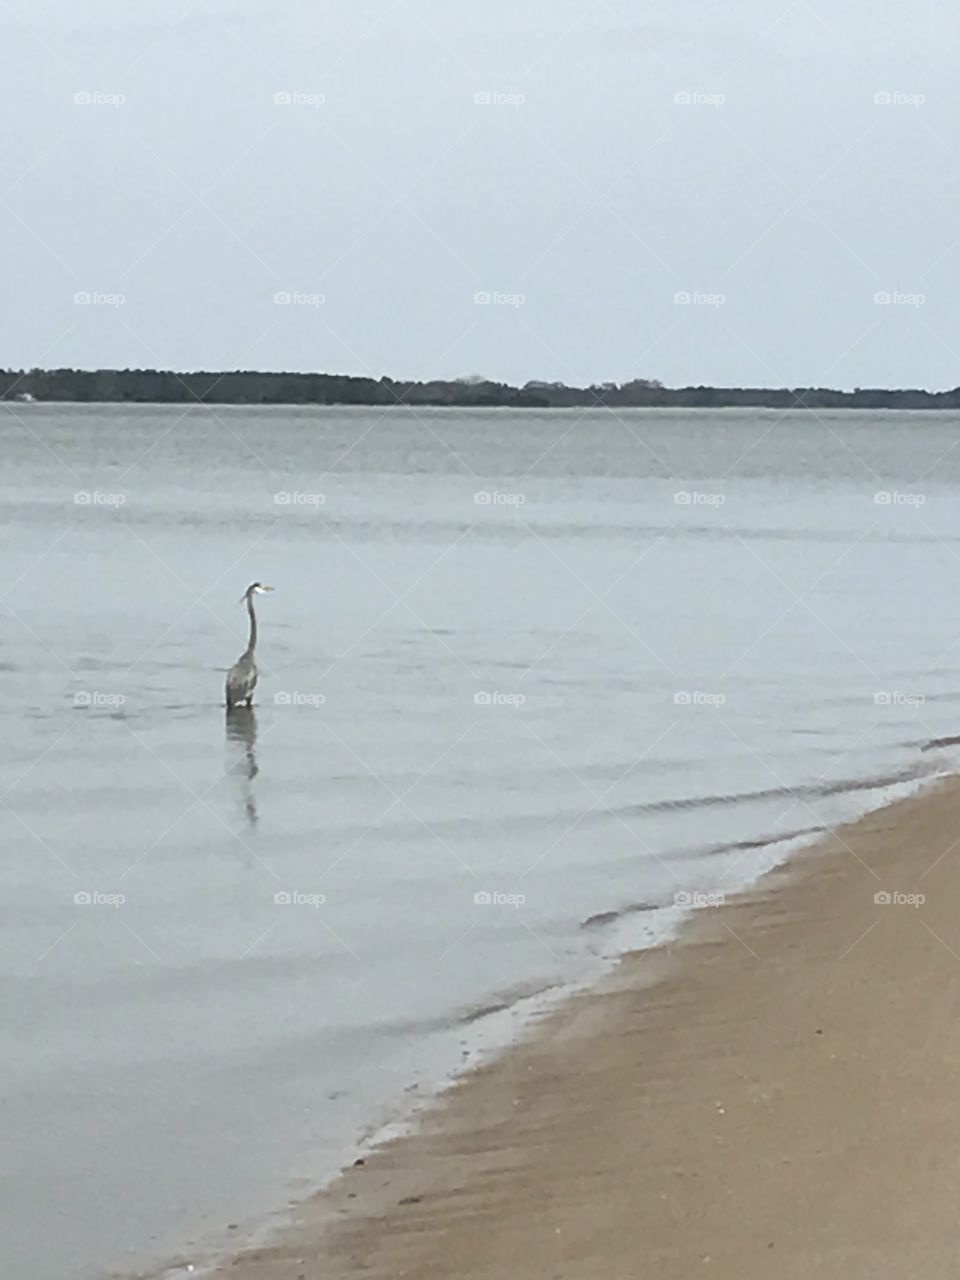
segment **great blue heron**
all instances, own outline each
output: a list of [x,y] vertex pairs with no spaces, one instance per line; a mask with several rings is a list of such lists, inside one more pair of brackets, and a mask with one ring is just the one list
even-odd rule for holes
[[254,692],[258,679],[258,673],[254,658],[254,652],[257,640],[257,622],[253,602],[253,595],[274,590],[269,586],[256,582],[250,585],[244,594],[250,621],[249,639],[247,648],[228,673],[225,688],[227,712],[242,705],[251,706]]

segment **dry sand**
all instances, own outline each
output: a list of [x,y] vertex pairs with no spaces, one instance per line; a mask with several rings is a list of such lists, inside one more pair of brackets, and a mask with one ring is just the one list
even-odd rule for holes
[[[636,1277],[805,1280],[941,1280],[960,1273],[960,783],[951,779],[924,796],[899,802],[839,831],[738,901],[698,912],[681,942],[625,961],[601,991],[575,998],[526,1042],[463,1078],[415,1133],[385,1147],[304,1207],[299,1220],[274,1246],[240,1254],[216,1273],[236,1280],[447,1279],[632,1280]],[[921,906],[874,903],[883,892],[926,895]]]

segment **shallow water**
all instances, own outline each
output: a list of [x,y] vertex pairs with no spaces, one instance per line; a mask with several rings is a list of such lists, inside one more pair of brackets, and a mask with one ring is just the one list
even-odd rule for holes
[[[960,705],[960,455],[956,415],[707,411],[591,413],[208,409],[0,405],[5,624],[0,649],[0,829],[6,926],[0,939],[0,1088],[7,1153],[0,1245],[12,1272],[40,1280],[76,1280],[199,1253],[325,1178],[357,1139],[458,1062],[465,1019],[550,983],[575,980],[617,947],[655,939],[679,900],[716,901],[778,857],[783,843],[875,804],[883,785],[933,772],[944,762],[925,742],[957,734]],[[256,578],[277,588],[259,601],[261,683],[254,713],[224,724],[222,678],[247,641],[240,593]]]

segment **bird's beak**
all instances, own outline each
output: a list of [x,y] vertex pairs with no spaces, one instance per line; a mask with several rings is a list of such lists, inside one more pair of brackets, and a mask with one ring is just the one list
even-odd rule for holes
[[261,591],[269,592],[274,590],[274,586],[263,584],[261,584]]

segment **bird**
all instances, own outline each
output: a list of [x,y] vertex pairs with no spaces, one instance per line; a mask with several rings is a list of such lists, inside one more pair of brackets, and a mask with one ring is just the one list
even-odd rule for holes
[[274,590],[271,586],[255,582],[248,587],[242,598],[246,603],[250,621],[249,639],[247,648],[230,670],[227,676],[225,685],[226,707],[228,713],[241,705],[251,706],[255,687],[258,681],[258,673],[254,657],[254,652],[257,640],[257,621],[253,603],[253,595]]

